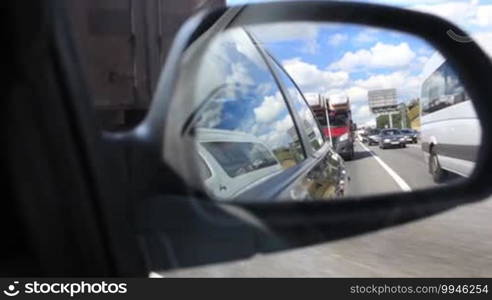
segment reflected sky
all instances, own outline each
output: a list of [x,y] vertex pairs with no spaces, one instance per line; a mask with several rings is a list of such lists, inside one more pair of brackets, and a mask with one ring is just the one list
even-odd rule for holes
[[430,58],[435,53],[434,49],[421,39],[404,33],[371,27],[347,24],[329,23],[322,24],[316,23],[297,22],[250,26],[248,28],[268,51],[277,58],[293,78],[311,103],[316,104],[318,93],[331,97],[347,96],[351,98],[353,115],[355,122],[362,125],[375,123],[375,118],[370,112],[367,101],[367,91],[376,89],[397,88],[398,102],[406,102],[419,97],[424,66]]
[[240,29],[233,29],[219,35],[207,51],[206,58],[199,72],[204,72],[196,84],[203,92],[198,94],[207,96],[198,100],[202,103],[194,123],[194,127],[228,130],[247,133],[274,148],[288,148],[299,140],[289,112],[275,81],[266,65],[244,31]]
[[[286,69],[296,77],[294,78],[308,98],[315,99],[314,93],[347,94],[354,100],[353,113],[355,121],[361,125],[374,123],[374,118],[370,113],[366,102],[367,90],[382,88],[402,87],[399,92],[399,102],[406,102],[417,96],[418,86],[423,83],[419,71],[432,54],[433,50],[419,40],[406,35],[373,28],[335,24],[326,24],[322,26],[310,26],[305,23],[270,25],[256,32],[264,41],[270,51],[279,58]],[[434,14],[444,18],[460,26],[469,33],[488,53],[492,54],[492,0],[358,0],[362,2],[381,3]],[[266,2],[262,0],[228,0],[226,4],[230,5],[259,2]]]

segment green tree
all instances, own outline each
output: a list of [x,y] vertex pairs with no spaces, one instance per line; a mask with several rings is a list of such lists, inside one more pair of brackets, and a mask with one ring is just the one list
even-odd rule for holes
[[[382,115],[376,118],[376,126],[381,129],[384,128],[390,128],[389,116],[387,115]],[[401,114],[399,113],[394,113],[393,115],[392,113],[393,128],[401,128]],[[404,124],[405,127],[408,127],[408,124]]]

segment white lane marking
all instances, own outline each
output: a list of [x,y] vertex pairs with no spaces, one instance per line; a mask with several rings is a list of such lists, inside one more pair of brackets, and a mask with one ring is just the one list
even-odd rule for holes
[[419,144],[408,144],[405,146],[409,147],[416,148],[421,148],[421,145]]
[[411,189],[409,185],[392,169],[382,160],[371,150],[361,143],[359,142],[360,146],[366,151],[370,153],[377,162],[379,163],[398,185],[402,190],[407,192],[411,191]]

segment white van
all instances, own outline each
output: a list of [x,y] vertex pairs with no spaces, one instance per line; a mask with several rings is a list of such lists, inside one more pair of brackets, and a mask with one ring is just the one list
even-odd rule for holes
[[199,162],[201,163],[202,177],[205,178],[205,185],[211,194],[218,199],[229,199],[234,197],[245,189],[261,182],[282,171],[283,169],[279,161],[268,147],[259,139],[253,135],[242,132],[218,129],[213,129],[197,128],[194,133],[199,155]]
[[481,142],[481,127],[472,103],[452,68],[440,54],[436,53],[430,59],[424,68],[424,81],[421,88],[421,108],[420,112],[421,124],[421,137],[422,149],[431,174],[436,182],[441,182],[451,172],[465,177],[470,175],[473,171]]

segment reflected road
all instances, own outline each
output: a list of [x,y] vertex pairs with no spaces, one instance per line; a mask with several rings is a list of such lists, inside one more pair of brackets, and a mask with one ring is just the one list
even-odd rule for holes
[[[259,255],[250,259],[235,262],[161,273],[165,277],[396,277],[492,277],[492,198],[482,202],[457,208],[426,219],[360,236],[325,244],[268,255]],[[357,157],[346,164],[351,177],[350,195],[354,196],[401,191],[401,187],[395,180],[365,148],[369,148],[413,190],[431,186],[435,186],[424,162],[419,145],[410,145],[404,149],[394,149],[382,150],[375,146],[368,147],[359,143],[356,147]]]
[[[427,188],[435,186],[426,164],[419,144],[410,144],[405,148],[385,149],[381,149],[377,146],[368,146],[361,143],[357,142],[355,148],[355,155],[353,161],[346,161],[346,167],[351,179],[347,195],[352,196],[366,196],[372,194],[378,194],[403,191],[405,189],[401,185],[406,185],[412,190]],[[396,174],[387,171],[374,156],[379,157],[382,162]],[[404,182],[399,184],[398,180],[402,180]]]

